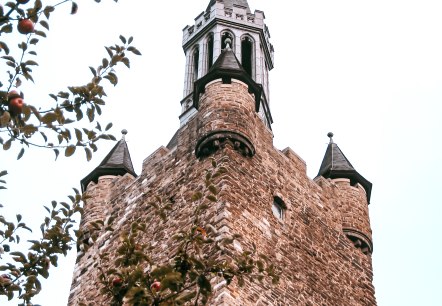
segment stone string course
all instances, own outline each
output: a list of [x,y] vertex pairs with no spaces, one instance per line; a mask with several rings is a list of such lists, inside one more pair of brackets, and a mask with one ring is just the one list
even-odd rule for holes
[[[96,305],[109,305],[99,291],[94,255],[101,250],[116,250],[118,243],[118,233],[128,228],[133,220],[138,219],[149,224],[152,229],[143,238],[145,242],[150,242],[156,246],[155,260],[162,261],[169,260],[174,248],[172,237],[177,230],[190,226],[190,216],[193,210],[190,198],[193,192],[200,189],[205,170],[210,168],[210,158],[196,159],[195,147],[199,139],[214,130],[225,129],[240,133],[248,138],[257,150],[253,157],[244,157],[230,144],[212,154],[216,160],[224,159],[229,172],[217,181],[220,190],[219,201],[208,210],[205,219],[216,227],[221,234],[240,234],[244,237],[233,245],[237,250],[250,249],[254,242],[258,252],[266,255],[283,271],[280,283],[273,286],[267,279],[262,283],[247,283],[241,288],[234,281],[228,288],[222,283],[214,283],[215,293],[209,305],[244,306],[253,305],[346,306],[376,306],[372,278],[372,264],[371,255],[364,255],[344,234],[343,228],[355,229],[371,239],[367,200],[363,188],[352,187],[348,181],[319,178],[313,180],[306,176],[306,163],[289,148],[282,151],[275,148],[272,142],[273,135],[265,126],[254,110],[254,97],[248,93],[245,84],[233,80],[232,84],[222,84],[220,80],[209,84],[201,98],[201,110],[179,130],[177,147],[171,150],[161,147],[143,162],[143,171],[136,180],[128,174],[122,177],[102,177],[97,184],[90,184],[87,190],[92,197],[85,205],[86,212],[82,224],[83,228],[94,220],[111,216],[116,217],[115,232],[101,237],[86,253],[80,252],[74,274],[69,305],[77,305],[80,300],[92,302]],[[162,223],[153,215],[148,203],[156,195],[174,199],[175,205],[166,223]],[[279,196],[287,206],[283,220],[277,219],[272,213],[273,196]]]

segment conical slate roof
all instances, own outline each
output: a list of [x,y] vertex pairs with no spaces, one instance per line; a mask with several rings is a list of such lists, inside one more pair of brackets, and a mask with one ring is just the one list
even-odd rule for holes
[[193,99],[195,108],[198,110],[199,94],[204,92],[205,86],[212,81],[221,78],[224,83],[230,83],[232,78],[239,80],[247,84],[249,88],[249,92],[254,94],[255,98],[255,107],[257,112],[259,110],[262,92],[262,86],[256,83],[244,69],[231,49],[228,47],[224,49],[207,74],[195,82],[194,87],[194,95]]
[[[247,13],[251,13],[250,7],[249,6],[247,0],[223,0],[225,8],[228,8],[233,9],[234,6],[239,7],[243,7],[247,9]],[[207,10],[208,12],[211,8],[216,2],[216,0],[211,0],[207,8]]]
[[91,173],[81,180],[81,187],[84,192],[91,181],[98,182],[99,177],[107,175],[121,176],[128,173],[136,177],[137,176],[134,170],[127,144],[124,137],[127,133],[127,130],[122,130],[123,136],[121,140],[117,143],[100,164],[97,168],[94,169]]
[[333,133],[329,133],[330,141],[320,168],[319,172],[317,176],[321,176],[327,178],[335,179],[336,178],[346,178],[350,179],[352,185],[359,183],[365,189],[367,196],[368,204],[370,201],[371,191],[372,187],[372,183],[367,180],[361,175],[356,171],[350,162],[345,156],[338,146],[338,145],[333,142]]

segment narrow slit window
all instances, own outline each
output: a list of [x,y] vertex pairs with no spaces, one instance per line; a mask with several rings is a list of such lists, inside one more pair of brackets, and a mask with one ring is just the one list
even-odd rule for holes
[[214,44],[214,40],[213,35],[210,35],[207,42],[207,47],[208,52],[207,54],[208,66],[209,70],[212,66],[213,64]]
[[195,82],[198,78],[199,62],[199,49],[197,49],[194,51],[193,62],[193,79]]
[[241,45],[241,49],[242,65],[246,72],[251,76],[252,76],[252,65],[253,59],[252,61],[253,55],[253,44],[250,38],[246,37],[242,40]]

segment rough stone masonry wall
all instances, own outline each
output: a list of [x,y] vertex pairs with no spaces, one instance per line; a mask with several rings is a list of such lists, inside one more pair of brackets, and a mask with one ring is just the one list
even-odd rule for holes
[[337,197],[339,201],[339,209],[342,215],[342,225],[344,229],[353,229],[367,236],[372,241],[372,233],[369,220],[368,204],[366,194],[364,189],[359,183],[355,186],[350,186],[350,180],[346,179],[334,179],[333,182],[337,187]]
[[[261,285],[248,283],[243,289],[233,286],[229,287],[230,300],[224,305],[322,305],[369,306],[376,305],[372,283],[372,273],[371,258],[355,248],[342,231],[342,220],[336,199],[336,187],[332,181],[328,180],[324,183],[328,188],[322,188],[306,176],[304,163],[292,152],[286,149],[285,154],[271,147],[271,142],[260,141],[262,134],[269,133],[256,119],[255,124],[258,128],[256,145],[257,153],[253,158],[245,158],[233,151],[226,150],[229,157],[230,176],[227,183],[229,190],[226,202],[230,217],[230,232],[240,232],[245,239],[241,243],[243,248],[251,248],[252,241],[256,244],[258,251],[269,256],[283,271],[283,277],[278,285],[271,285],[268,281]],[[271,208],[274,196],[278,196],[286,203],[287,209],[283,222],[272,215]],[[327,189],[331,194],[324,193]]]
[[[307,177],[305,164],[290,148],[281,152],[273,147],[272,135],[254,112],[247,124],[252,130],[256,155],[250,158],[245,157],[228,145],[213,154],[216,159],[224,158],[230,174],[220,180],[221,191],[219,195],[220,202],[208,211],[206,218],[224,233],[241,233],[244,239],[236,242],[236,248],[245,250],[255,243],[259,252],[266,254],[284,271],[279,285],[273,285],[266,281],[262,284],[248,282],[242,289],[234,283],[228,287],[215,283],[216,291],[210,305],[246,306],[251,305],[371,306],[376,305],[372,283],[371,258],[355,248],[342,232],[342,217],[338,207],[336,185],[332,180],[319,179],[320,185]],[[107,202],[106,216],[116,216],[115,233],[102,236],[87,253],[80,256],[76,266],[69,305],[76,305],[80,298],[96,305],[109,305],[106,297],[99,292],[95,255],[99,252],[115,250],[118,244],[118,233],[128,228],[134,219],[148,223],[150,229],[143,238],[143,242],[152,242],[156,248],[155,260],[162,261],[168,260],[174,249],[171,236],[178,230],[189,226],[193,209],[189,200],[192,192],[200,188],[205,170],[210,167],[210,159],[197,160],[194,151],[203,119],[198,114],[179,130],[178,146],[171,151],[162,147],[143,162],[143,171],[135,181],[127,176],[113,178],[111,189],[115,191]],[[152,217],[152,212],[148,203],[155,194],[173,199],[176,205],[165,224]],[[288,208],[282,221],[273,216],[271,209],[274,195],[280,197]],[[100,202],[100,195],[90,201]]]
[[213,131],[222,130],[226,130],[238,133],[243,135],[253,142],[255,141],[255,131],[253,127],[254,109],[254,98],[248,92],[248,88],[245,83],[232,79],[231,84],[224,84],[220,79],[212,82],[206,85],[205,93],[201,96],[199,115],[200,121],[200,125],[198,129],[198,140]]

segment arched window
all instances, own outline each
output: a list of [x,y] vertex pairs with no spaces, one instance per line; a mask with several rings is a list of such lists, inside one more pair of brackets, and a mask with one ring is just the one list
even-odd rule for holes
[[247,73],[251,76],[252,76],[253,68],[253,42],[251,38],[247,36],[245,36],[241,41],[241,62],[243,67]]
[[230,43],[230,47],[233,51],[234,49],[234,37],[232,33],[225,31],[227,32],[223,32],[221,36],[221,48],[223,51],[226,47],[228,42]]
[[211,68],[213,64],[214,46],[214,38],[213,34],[210,34],[207,41],[207,57],[208,64],[207,66],[209,70]]
[[194,50],[193,57],[193,81],[196,81],[198,79],[199,61],[199,48],[197,48]]

